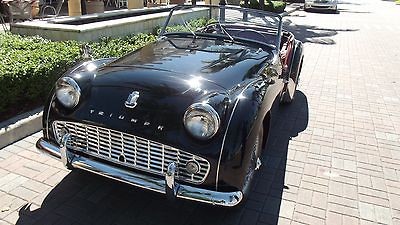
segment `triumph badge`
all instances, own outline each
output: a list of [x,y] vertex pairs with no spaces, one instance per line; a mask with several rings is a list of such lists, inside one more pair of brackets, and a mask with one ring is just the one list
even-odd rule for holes
[[132,108],[136,107],[137,103],[137,99],[139,98],[139,92],[137,91],[133,91],[128,97],[128,98],[125,102],[125,106],[128,108]]

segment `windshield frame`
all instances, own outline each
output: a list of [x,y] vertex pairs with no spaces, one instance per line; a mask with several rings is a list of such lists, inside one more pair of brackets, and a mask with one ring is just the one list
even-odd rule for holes
[[[168,33],[166,31],[168,27],[172,17],[176,11],[189,9],[196,8],[202,8],[219,9],[220,14],[219,17],[225,18],[225,9],[236,10],[242,13],[245,20],[248,14],[264,16],[274,18],[277,20],[278,24],[277,26],[268,26],[256,23],[249,21],[240,21],[240,23],[245,24],[249,24],[262,27],[276,29],[277,31],[274,45],[273,47],[278,51],[280,46],[282,31],[282,23],[283,25],[282,19],[284,15],[265,11],[247,8],[238,7],[238,6],[214,5],[178,5],[173,7],[170,12],[159,34],[159,38],[165,37]],[[220,21],[219,19],[218,23],[228,23],[225,21]],[[266,45],[272,47],[270,44],[266,43]]]

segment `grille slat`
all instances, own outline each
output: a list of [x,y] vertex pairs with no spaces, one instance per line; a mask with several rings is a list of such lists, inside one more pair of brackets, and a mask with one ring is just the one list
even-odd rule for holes
[[[208,174],[210,165],[207,160],[187,152],[156,142],[140,137],[125,133],[96,126],[73,122],[55,121],[53,124],[54,131],[57,139],[59,139],[58,135],[63,127],[67,128],[71,135],[71,140],[67,142],[67,147],[74,150],[83,152],[92,156],[133,168],[160,175],[164,175],[168,165],[171,162],[176,162],[178,169],[176,175],[176,179],[188,182],[198,184],[203,182]],[[200,166],[200,171],[196,174],[191,174],[186,171],[186,163],[191,160],[196,160]]]

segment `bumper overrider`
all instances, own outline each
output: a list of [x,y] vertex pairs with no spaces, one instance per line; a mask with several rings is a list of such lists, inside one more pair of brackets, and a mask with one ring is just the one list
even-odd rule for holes
[[87,157],[75,154],[67,149],[66,143],[69,138],[69,135],[65,135],[62,139],[61,146],[58,146],[51,143],[42,138],[38,139],[36,146],[41,152],[49,155],[61,160],[65,166],[69,165],[71,167],[84,170],[125,183],[138,187],[164,194],[171,199],[179,198],[201,202],[215,205],[231,207],[236,205],[241,202],[243,198],[243,194],[241,191],[229,192],[221,192],[204,189],[177,183],[174,178],[177,166],[173,162],[168,165],[164,180],[151,176],[124,169],[100,162]]

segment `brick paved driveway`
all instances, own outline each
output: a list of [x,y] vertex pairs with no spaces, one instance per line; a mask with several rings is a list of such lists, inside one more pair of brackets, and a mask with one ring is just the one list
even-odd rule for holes
[[80,171],[69,172],[57,161],[38,154],[34,146],[40,132],[1,150],[0,151],[0,224],[183,224],[187,225],[204,224],[361,224],[400,224],[400,73],[400,7],[389,1],[366,0],[343,2],[339,6],[340,14],[327,14],[296,12],[286,23],[306,45],[306,54],[300,87],[293,105],[281,108],[280,118],[276,118],[273,126],[276,131],[273,135],[264,154],[264,164],[253,187],[253,193],[241,209],[223,209],[182,201],[172,204],[168,203],[158,194],[140,191],[131,187]]

